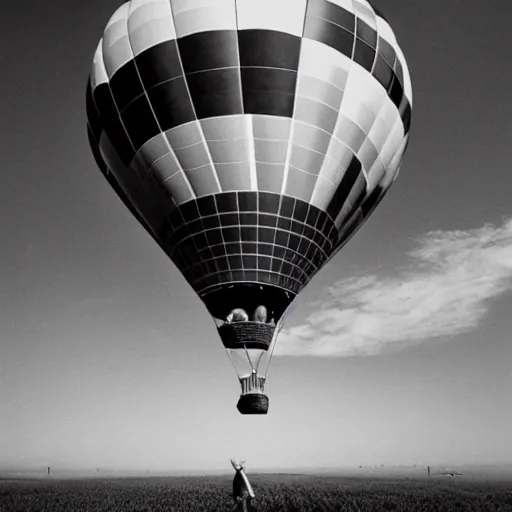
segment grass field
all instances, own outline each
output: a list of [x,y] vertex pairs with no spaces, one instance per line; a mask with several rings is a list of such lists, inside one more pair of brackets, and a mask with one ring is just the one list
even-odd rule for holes
[[[370,512],[391,511],[414,512],[440,511],[512,512],[512,483],[433,478],[427,479],[362,479],[333,476],[279,475],[257,475],[249,475],[256,495],[252,510],[259,512],[282,511],[306,512],[325,511],[351,511]],[[233,510],[230,475],[207,477],[171,477],[65,480],[40,479],[24,480],[0,480],[0,511],[45,512],[96,512],[189,511],[198,512],[205,511],[220,512]]]

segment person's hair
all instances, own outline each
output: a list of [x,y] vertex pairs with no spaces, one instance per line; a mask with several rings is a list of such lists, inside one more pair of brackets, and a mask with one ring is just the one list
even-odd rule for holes
[[254,321],[266,323],[267,319],[267,310],[265,306],[261,305],[256,308],[256,309],[254,313],[253,318]]

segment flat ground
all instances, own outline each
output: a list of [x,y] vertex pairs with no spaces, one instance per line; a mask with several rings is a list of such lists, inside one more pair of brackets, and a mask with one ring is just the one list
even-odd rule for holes
[[[420,512],[436,511],[512,512],[512,482],[472,480],[462,478],[436,477],[421,479],[380,479],[280,474],[249,474],[256,496],[253,506],[254,512],[285,511],[303,512],[330,511],[378,512],[385,511]],[[173,477],[86,479],[0,479],[0,511],[47,512],[96,512],[189,511],[194,512],[209,511],[214,512],[233,511],[231,492],[232,479],[229,475],[206,477]]]

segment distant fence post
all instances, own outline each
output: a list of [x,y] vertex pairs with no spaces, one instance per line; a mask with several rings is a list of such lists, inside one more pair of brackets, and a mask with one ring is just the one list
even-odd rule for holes
[[428,477],[432,476],[431,475],[431,469],[429,465],[427,468],[428,473]]
[[50,466],[48,466],[47,469],[47,474],[50,475]]

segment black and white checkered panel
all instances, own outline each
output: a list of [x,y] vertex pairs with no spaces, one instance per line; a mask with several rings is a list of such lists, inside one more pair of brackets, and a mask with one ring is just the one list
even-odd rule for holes
[[242,282],[255,282],[277,286],[297,294],[311,277],[323,264],[335,248],[338,238],[338,232],[334,223],[325,212],[297,198],[266,192],[239,191],[204,196],[186,203],[172,212],[164,229],[160,235],[166,251],[176,263],[192,286],[202,294],[209,289],[223,283]]
[[91,145],[101,169],[122,197],[199,293],[225,282],[264,282],[297,293],[318,269],[348,240],[380,201],[395,178],[407,144],[411,116],[412,88],[406,62],[387,21],[365,0],[131,0],[120,7],[108,23],[94,58],[87,105]]

